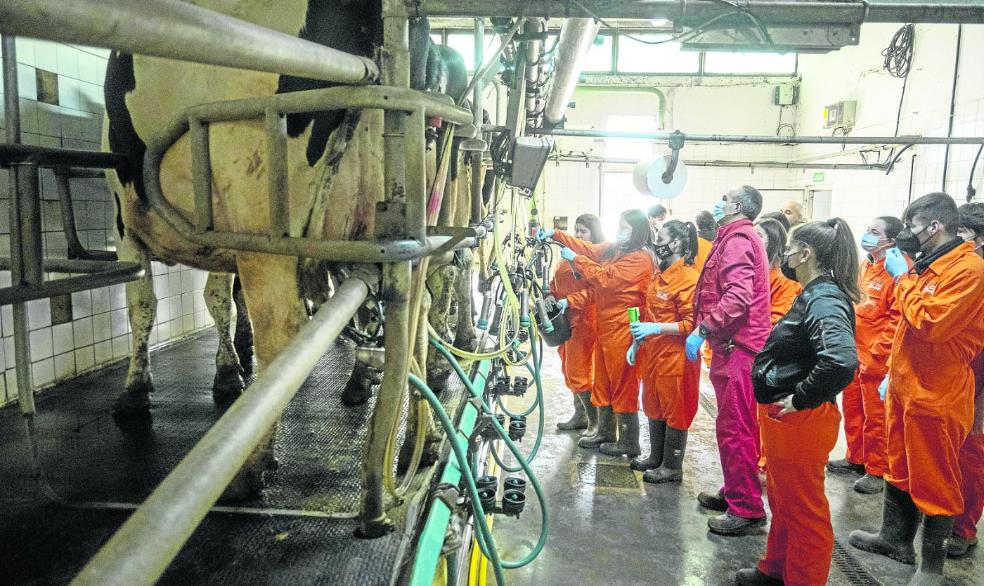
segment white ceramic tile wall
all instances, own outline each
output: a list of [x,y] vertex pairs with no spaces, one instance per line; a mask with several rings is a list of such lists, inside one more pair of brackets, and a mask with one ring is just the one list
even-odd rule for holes
[[[891,175],[867,171],[827,171],[823,187],[833,190],[832,212],[847,219],[857,235],[864,230],[871,218],[880,215],[900,215],[908,201],[930,192],[944,190],[955,198],[958,204],[965,203],[969,181],[977,188],[977,201],[984,201],[984,160],[979,162],[973,178],[969,174],[979,145],[951,146],[944,187],[943,172],[946,148],[942,146],[920,146],[907,151]],[[799,111],[799,124],[805,134],[817,133],[823,105],[845,99],[858,100],[858,121],[852,135],[892,135],[895,131],[903,82],[881,71],[882,52],[898,25],[864,25],[861,31],[861,45],[824,56],[801,56],[800,66],[803,77],[801,95],[805,98]],[[947,136],[957,40],[957,25],[916,25],[912,64],[898,121],[899,135]],[[974,57],[984,51],[984,25],[965,25],[962,32],[961,59],[955,95],[953,136],[984,136],[984,70]],[[797,157],[809,157],[832,152],[829,147],[797,146]],[[856,162],[856,155],[828,159],[832,162]],[[798,184],[810,187],[811,174]]]
[[[102,86],[108,55],[106,50],[22,38],[16,42],[21,113],[22,141],[27,144],[94,150],[99,150],[104,103]],[[73,322],[52,326],[50,304],[45,300],[28,303],[34,386],[39,388],[128,356],[132,339],[127,318],[125,286],[119,285],[72,294]],[[154,262],[154,284],[159,310],[150,341],[154,345],[167,343],[211,324],[202,295],[206,274],[180,265],[170,267]],[[90,249],[114,249],[113,202],[103,179],[72,180],[75,218],[81,242]],[[43,171],[41,184],[43,240],[46,256],[65,258],[67,249],[53,176]],[[14,365],[12,308],[4,305],[0,310],[0,374],[0,404],[16,401],[17,390]],[[58,75],[58,106],[37,102],[36,69],[47,70]],[[0,171],[0,255],[9,255],[9,204],[6,172]],[[10,272],[0,272],[0,286],[10,285]],[[0,129],[6,122],[0,116]]]

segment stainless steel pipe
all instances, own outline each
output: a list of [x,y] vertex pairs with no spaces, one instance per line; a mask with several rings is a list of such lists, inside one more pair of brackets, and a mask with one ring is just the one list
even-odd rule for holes
[[[684,141],[689,142],[744,143],[775,144],[830,144],[835,145],[858,144],[908,145],[984,144],[984,137],[935,137],[913,136],[881,137],[847,136],[795,136],[791,137],[743,135],[687,134]],[[662,132],[658,133],[575,129],[555,129],[541,128],[529,130],[530,134],[536,134],[571,137],[592,138],[623,138],[647,140],[669,140],[673,133]]]
[[545,122],[549,127],[560,123],[564,116],[578,81],[584,60],[598,32],[600,24],[589,18],[566,19],[560,34],[556,58],[556,66],[544,113]]
[[[825,1],[765,0],[747,0],[740,3],[743,10],[752,13],[766,24],[810,24],[884,22],[939,23],[984,23],[984,9],[979,1],[966,0],[960,1],[946,0],[931,2],[896,0],[829,0]],[[420,15],[469,17],[484,16],[512,16],[522,14],[528,17],[575,18],[674,19],[680,21],[682,0],[611,0],[604,2],[572,2],[568,0],[503,0],[492,2],[485,0],[420,0],[415,9]],[[711,18],[735,11],[725,3],[707,0],[688,0],[685,4],[686,14],[680,24],[692,26],[706,22]]]
[[60,0],[0,0],[0,33],[109,48],[125,52],[349,84],[364,84],[376,81],[379,76],[378,68],[370,58],[353,55],[191,4],[174,0],[74,0],[67,2]]
[[370,285],[360,278],[350,278],[342,283],[336,292],[300,330],[296,336],[260,374],[248,392],[237,400],[72,581],[77,585],[150,585],[156,582],[232,479],[278,419],[287,405],[318,362],[368,296]]

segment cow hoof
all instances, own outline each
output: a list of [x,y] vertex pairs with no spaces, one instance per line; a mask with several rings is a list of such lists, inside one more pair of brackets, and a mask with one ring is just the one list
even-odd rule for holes
[[125,391],[119,395],[114,404],[113,409],[113,417],[118,420],[132,418],[147,417],[150,413],[150,409],[151,403],[149,397],[149,392],[138,390],[132,391]]
[[371,381],[366,380],[365,378],[354,372],[347,383],[341,397],[342,404],[346,406],[356,406],[364,404],[368,401],[372,394],[372,390]]
[[244,467],[227,487],[221,496],[220,501],[226,503],[242,503],[255,500],[261,497],[264,486],[263,475],[263,470],[253,466],[246,468]]
[[229,405],[241,395],[245,386],[239,365],[225,366],[218,368],[214,378],[212,390],[214,402],[218,405],[223,406]]
[[[421,459],[417,469],[431,466],[440,460],[440,438],[425,438],[425,444],[421,454]],[[397,470],[397,474],[404,475],[409,469],[413,453],[413,446],[414,435],[412,434],[403,443],[398,457]]]
[[383,377],[383,371],[373,368],[369,370],[369,380],[372,385],[378,385],[382,383]]

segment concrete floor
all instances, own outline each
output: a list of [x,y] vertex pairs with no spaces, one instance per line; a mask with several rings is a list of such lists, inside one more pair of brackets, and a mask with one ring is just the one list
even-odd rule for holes
[[[598,486],[615,475],[625,479],[629,471],[628,462],[576,447],[577,432],[555,432],[555,422],[566,420],[572,411],[570,393],[563,384],[556,353],[548,350],[544,364],[545,397],[548,406],[544,442],[533,466],[547,494],[550,515],[548,544],[539,558],[525,568],[507,571],[506,577],[512,585],[674,585],[732,584],[735,570],[755,564],[764,550],[767,527],[752,536],[733,538],[716,536],[707,531],[706,522],[709,515],[696,505],[697,492],[716,489],[722,481],[713,423],[713,392],[705,375],[702,385],[702,405],[690,433],[683,483],[653,486],[641,482],[641,473],[632,473],[636,483],[625,488]],[[881,495],[865,496],[851,490],[854,477],[833,476],[827,478],[827,495],[830,502],[837,545],[828,583],[837,585],[878,584],[906,584],[915,568],[859,551],[847,545],[848,533],[856,528],[877,529],[881,518]],[[539,536],[540,515],[536,504],[529,504],[520,519],[497,517],[493,528],[503,559],[515,560],[526,554]],[[984,584],[984,564],[979,550],[965,559],[947,561],[947,585]],[[844,441],[841,437],[833,457],[842,457]],[[531,437],[520,445],[526,451],[532,447]],[[527,429],[537,428],[532,415]],[[644,436],[642,441],[645,451],[649,439]],[[535,503],[531,490],[528,498]]]

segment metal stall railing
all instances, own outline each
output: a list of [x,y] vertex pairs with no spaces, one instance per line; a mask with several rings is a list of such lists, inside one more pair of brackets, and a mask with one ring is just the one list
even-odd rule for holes
[[[143,172],[152,209],[188,241],[218,247],[320,259],[383,264],[381,296],[387,300],[386,363],[363,463],[363,492],[360,534],[370,538],[390,531],[382,496],[383,454],[406,388],[409,365],[405,352],[408,343],[410,260],[475,244],[480,230],[435,231],[426,226],[425,122],[428,115],[439,116],[472,137],[472,114],[436,96],[409,90],[408,12],[400,0],[384,0],[383,87],[343,87],[203,105],[187,110],[164,134],[149,141]],[[278,157],[286,153],[285,113],[322,111],[338,108],[363,108],[384,110],[385,195],[377,210],[376,242],[322,241],[289,237],[286,201],[286,169],[272,163],[269,188],[273,213],[268,234],[237,234],[215,230],[213,225],[208,147],[208,123],[261,118],[266,122],[268,156]],[[277,418],[326,347],[361,304],[376,277],[364,277],[365,283],[350,279],[253,384],[253,390],[238,401],[78,576],[75,583],[152,583],[157,579]],[[373,60],[344,53],[217,13],[173,0],[147,0],[143,2],[80,0],[70,3],[46,0],[28,3],[0,0],[0,32],[99,46],[134,53],[352,84],[374,83],[380,74]],[[192,136],[195,209],[191,222],[166,202],[160,187],[160,158],[185,131]]]
[[[19,97],[15,37],[5,33],[2,40],[2,59],[4,75],[4,108],[6,124],[6,144],[0,145],[0,167],[5,167],[9,172],[10,226],[10,258],[0,258],[0,270],[11,270],[11,286],[0,288],[0,304],[12,304],[15,365],[18,393],[18,403],[27,429],[35,475],[40,475],[40,468],[37,463],[34,424],[35,405],[26,302],[131,281],[143,275],[143,268],[138,264],[109,261],[66,259],[43,259],[43,249],[39,185],[41,168],[58,168],[77,167],[95,169],[118,168],[126,164],[125,158],[112,154],[25,145],[21,144]],[[63,279],[44,281],[44,272],[82,273]]]

